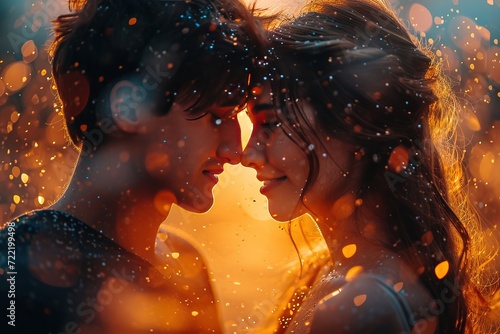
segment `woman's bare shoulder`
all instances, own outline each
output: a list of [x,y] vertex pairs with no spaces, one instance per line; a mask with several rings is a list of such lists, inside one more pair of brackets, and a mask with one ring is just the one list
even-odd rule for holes
[[394,282],[381,276],[370,274],[362,274],[357,277],[339,286],[339,281],[332,282],[331,289],[321,289],[322,296],[311,296],[318,301],[310,318],[310,333],[363,333],[409,333],[416,324],[423,330],[418,333],[433,334],[437,325],[435,317],[425,319],[424,315],[419,314],[419,309],[432,302],[429,293],[417,283],[409,284],[405,287],[405,282]]

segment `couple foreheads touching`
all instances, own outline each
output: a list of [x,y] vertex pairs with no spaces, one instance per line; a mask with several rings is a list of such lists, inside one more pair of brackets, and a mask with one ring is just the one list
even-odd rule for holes
[[[53,74],[70,139],[80,150],[79,161],[62,197],[46,209],[29,212],[6,224],[0,234],[1,291],[7,295],[10,288],[7,248],[16,245],[16,327],[1,322],[8,331],[50,333],[221,333],[224,329],[206,265],[193,245],[173,233],[165,241],[177,249],[195,254],[198,275],[183,276],[183,262],[155,257],[156,232],[174,203],[191,212],[205,213],[213,203],[212,189],[227,162],[255,169],[272,216],[283,223],[307,213],[313,217],[326,242],[332,259],[308,283],[303,296],[275,325],[274,332],[307,333],[466,333],[477,331],[490,308],[481,288],[481,273],[471,255],[477,248],[479,219],[465,203],[463,165],[453,140],[461,110],[436,57],[412,35],[385,1],[339,0],[311,2],[296,17],[264,16],[234,0],[89,0],[69,2],[72,12],[55,18],[55,39],[51,48]],[[237,114],[245,108],[254,127],[248,144],[242,149]],[[11,308],[12,300],[4,301],[1,310]]]

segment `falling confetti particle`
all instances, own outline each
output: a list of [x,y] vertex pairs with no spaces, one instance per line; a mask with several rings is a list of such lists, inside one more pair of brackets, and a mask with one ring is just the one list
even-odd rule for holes
[[20,200],[20,196],[18,195],[14,195],[13,198],[13,200],[15,204],[19,204]]
[[353,303],[354,301],[354,305],[358,307],[365,303],[366,299],[367,299],[367,295],[366,294],[362,294],[355,297],[354,298]]
[[449,264],[448,261],[444,261],[440,263],[435,267],[435,275],[436,275],[438,279],[443,279],[441,278],[445,277],[448,272],[449,268]]
[[360,274],[363,272],[363,267],[361,266],[355,266],[350,269],[349,270],[345,276],[345,280],[348,282],[354,279]]
[[404,285],[403,282],[399,282],[395,284],[394,285],[394,289],[396,292],[400,292],[403,288]]
[[343,254],[345,258],[351,258],[356,252],[357,248],[356,244],[350,244],[342,248],[342,254]]

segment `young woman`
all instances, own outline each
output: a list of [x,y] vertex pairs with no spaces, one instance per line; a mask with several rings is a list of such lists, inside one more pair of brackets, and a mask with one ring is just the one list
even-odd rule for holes
[[282,329],[294,333],[460,333],[478,330],[477,320],[480,313],[489,309],[476,288],[481,273],[472,261],[479,255],[470,234],[478,231],[477,220],[466,205],[462,170],[454,144],[459,107],[434,57],[413,38],[384,1],[352,0],[312,3],[301,17],[280,26],[270,33],[271,53],[256,71],[252,89],[254,96],[247,107],[254,126],[252,136],[243,153],[242,163],[256,170],[258,179],[264,182],[261,191],[268,199],[270,212],[278,221],[287,221],[306,213],[315,219],[327,243],[334,266],[310,287],[301,305],[295,301],[282,321]]
[[[213,203],[212,190],[225,163],[238,164],[241,155],[240,130],[235,115],[244,105],[247,94],[248,72],[252,64],[252,55],[247,51],[257,49],[259,30],[241,3],[232,1],[122,0],[70,1],[74,12],[55,19],[55,39],[52,50],[53,73],[69,135],[73,143],[82,149],[78,164],[63,196],[47,209],[26,214],[9,223],[0,233],[0,271],[1,309],[12,317],[12,323],[2,320],[2,332],[72,333],[221,332],[214,296],[205,265],[199,253],[187,242],[172,233],[166,241],[171,256],[160,260],[155,253],[155,241],[158,227],[166,218],[173,203],[193,212],[206,212]],[[197,267],[198,275],[184,276],[185,267],[191,275]],[[182,259],[198,259],[186,264]]]

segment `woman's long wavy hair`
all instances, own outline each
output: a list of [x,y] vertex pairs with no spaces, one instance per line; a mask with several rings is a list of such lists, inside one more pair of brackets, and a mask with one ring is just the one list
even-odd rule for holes
[[[389,226],[394,243],[386,246],[402,255],[415,270],[434,298],[435,304],[429,306],[429,312],[439,317],[439,333],[463,333],[478,330],[480,316],[490,310],[479,289],[481,276],[478,265],[482,253],[479,221],[467,198],[465,175],[462,162],[463,155],[457,142],[460,105],[447,78],[443,75],[440,62],[409,33],[384,0],[334,0],[326,2],[312,2],[302,15],[290,22],[282,23],[270,33],[274,62],[278,74],[274,82],[275,99],[282,127],[301,148],[308,147],[309,143],[321,142],[330,157],[335,157],[335,152],[328,151],[328,143],[319,137],[300,107],[301,101],[307,101],[317,113],[315,122],[334,138],[356,145],[365,171],[361,181],[362,186],[357,196],[375,194],[384,198],[386,207],[391,208]],[[312,185],[319,172],[319,158],[314,150],[304,149],[310,164],[310,174],[304,192]],[[393,161],[400,161],[402,168],[394,168]]]

